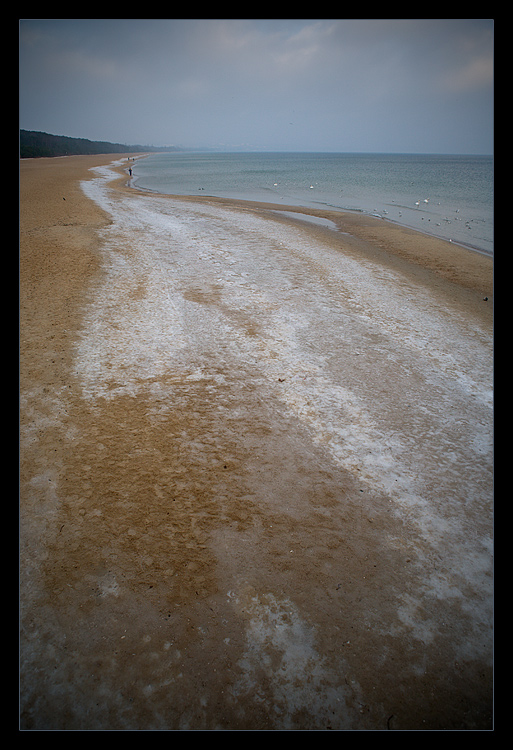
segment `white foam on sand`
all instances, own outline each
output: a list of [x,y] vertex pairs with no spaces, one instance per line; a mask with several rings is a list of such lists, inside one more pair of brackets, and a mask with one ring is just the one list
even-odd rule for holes
[[[324,446],[334,461],[377,492],[388,494],[395,506],[415,520],[421,534],[442,543],[449,530],[454,549],[472,540],[473,553],[489,555],[490,537],[487,533],[476,539],[471,519],[477,514],[489,518],[492,490],[492,343],[487,332],[456,309],[440,308],[429,289],[369,261],[355,259],[309,236],[307,229],[238,210],[152,195],[122,194],[109,190],[108,182],[118,175],[103,167],[82,184],[84,192],[109,214],[113,223],[103,230],[103,274],[84,313],[84,328],[77,342],[75,369],[86,399],[111,398],[149,388],[172,400],[163,376],[209,380],[215,388],[231,369],[252,373],[251,387],[280,400],[285,411],[307,427],[315,444]],[[470,573],[481,580],[488,566],[479,564]]]

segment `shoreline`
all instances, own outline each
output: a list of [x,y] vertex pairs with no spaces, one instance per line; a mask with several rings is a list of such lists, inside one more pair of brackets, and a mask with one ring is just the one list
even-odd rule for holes
[[[456,240],[419,228],[414,228],[396,219],[392,219],[379,213],[375,213],[369,210],[344,208],[320,203],[319,208],[306,204],[299,203],[287,204],[272,204],[272,202],[262,201],[255,199],[245,199],[233,197],[226,197],[207,194],[202,195],[162,193],[148,188],[144,188],[137,185],[137,176],[131,185],[131,181],[126,186],[145,194],[167,196],[177,199],[182,198],[189,198],[201,200],[202,196],[207,199],[233,201],[237,203],[250,203],[264,205],[276,205],[277,209],[282,205],[290,210],[302,208],[304,213],[313,212],[325,212],[354,215],[360,215],[364,217],[371,217],[376,219],[431,238],[445,242],[472,252],[479,253],[493,260],[495,251],[489,251],[471,244]],[[138,158],[144,158],[148,155],[142,155]],[[316,213],[309,214],[316,215]]]
[[372,254],[386,263],[391,256],[419,267],[447,280],[453,282],[479,294],[493,304],[494,270],[494,256],[490,253],[418,230],[383,217],[377,217],[364,212],[283,204],[204,195],[172,195],[141,188],[126,181],[127,173],[126,164],[113,168],[123,177],[112,185],[119,189],[142,195],[198,203],[210,203],[242,210],[253,210],[257,212],[284,212],[302,214],[323,218],[333,222],[348,243],[352,237],[364,252],[371,250]]
[[[492,538],[493,464],[490,446],[493,307],[481,297],[493,293],[492,263],[476,254],[357,216],[336,217],[340,231],[276,213],[275,205],[178,196],[170,212],[159,193],[140,204],[121,167],[106,189],[105,210],[88,197],[80,184],[95,177],[92,168],[113,165],[129,154],[24,161],[20,166],[20,564],[20,726],[22,730],[493,730]],[[162,231],[151,229],[165,215]]]
[[173,198],[177,200],[181,198],[188,199],[196,199],[201,202],[202,198],[214,200],[231,202],[241,205],[245,203],[264,206],[275,206],[275,211],[294,212],[324,218],[324,212],[337,213],[341,215],[353,215],[372,218],[433,239],[448,243],[454,246],[483,255],[493,261],[494,253],[475,246],[431,233],[426,230],[423,231],[409,226],[396,220],[360,209],[349,209],[326,206],[327,207],[317,209],[307,205],[299,204],[274,204],[248,199],[230,198],[206,194],[199,196],[192,194],[183,194],[163,193],[138,186],[136,182],[132,185],[128,184],[125,186],[142,194]]

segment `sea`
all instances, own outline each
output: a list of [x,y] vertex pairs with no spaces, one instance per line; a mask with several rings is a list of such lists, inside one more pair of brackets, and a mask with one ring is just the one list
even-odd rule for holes
[[369,154],[339,153],[276,153],[165,152],[151,154],[133,164],[133,184],[142,189],[162,194],[212,196],[234,199],[270,202],[278,205],[358,212],[376,216],[456,243],[493,256],[494,244],[494,165],[492,156],[468,155]]

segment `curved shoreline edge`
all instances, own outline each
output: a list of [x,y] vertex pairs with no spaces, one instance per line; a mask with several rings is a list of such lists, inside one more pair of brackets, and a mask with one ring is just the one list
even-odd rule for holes
[[[320,216],[319,211],[325,211],[351,215],[358,215],[374,218],[399,227],[416,232],[422,235],[447,242],[451,244],[493,259],[495,253],[467,242],[458,241],[433,232],[416,227],[411,227],[405,223],[381,214],[363,209],[342,207],[319,202],[319,208],[302,203],[286,204],[275,204],[278,211],[282,205],[288,210],[301,210],[304,214]],[[164,193],[137,185],[137,176],[129,180],[126,186],[137,190],[145,194],[167,196],[177,199],[181,198],[208,199],[234,201],[238,203],[260,203],[271,206],[270,202],[257,200],[223,196],[218,196],[211,194],[198,195],[191,193],[178,194],[172,193]],[[146,158],[149,154],[144,154],[133,158],[138,160],[142,158]]]
[[[477,294],[481,300],[493,301],[494,273],[494,256],[476,248],[420,231],[384,218],[361,212],[354,212],[346,210],[273,203],[205,195],[176,195],[161,193],[139,187],[136,180],[127,180],[127,165],[118,158],[108,162],[121,177],[112,183],[113,188],[144,196],[203,204],[214,204],[235,210],[251,210],[275,219],[278,212],[302,215],[322,218],[330,221],[337,227],[344,247],[350,245],[355,250],[386,264],[404,262]],[[326,228],[309,225],[309,229],[321,231],[333,231]],[[295,222],[292,216],[282,215],[279,220]],[[130,156],[135,161],[147,155]]]
[[[338,729],[342,730],[493,729],[493,534],[492,307],[482,296],[490,259],[364,217],[336,216],[341,232],[276,213],[275,208],[230,201],[167,199],[127,188],[123,166],[113,172],[114,155],[33,160],[20,166],[20,673],[19,719],[22,730]],[[168,354],[180,343],[173,302],[186,312],[185,355],[174,360]],[[155,226],[160,252],[151,253],[153,225],[137,223],[142,214],[159,223],[160,212],[171,214],[165,235]],[[319,406],[319,422],[330,442],[314,439],[307,420],[311,398]],[[233,268],[224,247],[244,258],[266,256],[263,276],[258,261]],[[293,342],[308,311],[314,311],[305,349]],[[173,230],[192,217],[194,242],[184,242]],[[290,304],[283,294],[276,267],[295,282]],[[366,324],[344,285],[381,324]],[[162,273],[157,263],[176,247],[180,260]],[[335,461],[337,440],[357,468]],[[403,489],[387,494],[380,468]],[[212,217],[227,229],[227,242],[207,224]],[[92,200],[94,180],[99,180],[106,202]],[[281,233],[288,237],[285,248],[272,255]],[[270,289],[269,304],[259,305],[261,289]],[[426,480],[411,497],[418,471]],[[218,310],[228,325],[218,332]],[[213,284],[220,272],[223,292]]]

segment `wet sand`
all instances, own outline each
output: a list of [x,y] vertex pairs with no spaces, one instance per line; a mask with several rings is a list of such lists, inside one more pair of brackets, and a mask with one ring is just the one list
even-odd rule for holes
[[[120,156],[22,160],[20,223],[20,492],[21,728],[27,730],[479,730],[492,728],[491,536],[492,468],[490,448],[479,444],[472,420],[481,420],[481,435],[491,431],[477,386],[466,402],[447,377],[420,368],[422,332],[397,316],[413,351],[386,358],[385,309],[376,328],[363,302],[326,270],[328,261],[391,280],[399,301],[415,288],[426,316],[422,293],[476,351],[491,351],[494,275],[490,258],[368,216],[204,198],[168,199],[169,210],[188,217],[172,268],[163,267],[168,250],[146,245],[144,226],[123,234],[112,215],[85,196],[79,181],[94,178],[90,168]],[[411,425],[411,450],[426,492],[409,501],[409,484],[386,463],[405,443]],[[152,198],[130,187],[123,171],[109,189],[113,210]],[[260,255],[261,237],[283,236],[271,256]],[[340,336],[339,315],[347,321],[347,342],[330,351],[330,336]],[[330,218],[339,232],[303,221],[305,213]],[[244,227],[244,249],[230,233],[230,216]],[[327,424],[324,416],[336,414],[342,401],[348,424]],[[282,296],[272,278],[272,257],[285,283]],[[172,329],[181,309],[195,325]],[[447,423],[436,412],[436,397],[447,406]],[[325,329],[313,315],[318,306],[331,324]],[[370,411],[354,396],[372,395]],[[156,330],[168,340],[146,344]],[[184,248],[199,248],[197,257],[184,257]],[[178,354],[169,363],[166,353],[175,345]],[[296,349],[287,339],[289,329],[299,342]],[[297,222],[278,211],[296,211]],[[437,362],[436,338],[429,356]],[[209,226],[218,227],[209,246]],[[398,481],[402,495],[386,482]]]

